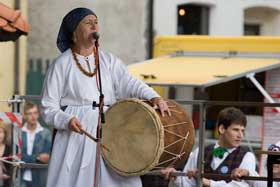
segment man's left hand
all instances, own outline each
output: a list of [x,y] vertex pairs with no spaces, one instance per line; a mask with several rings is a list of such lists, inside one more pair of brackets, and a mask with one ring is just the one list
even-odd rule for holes
[[247,169],[237,168],[233,170],[231,174],[231,178],[235,180],[241,180],[241,178],[245,176],[249,176],[249,171]]
[[165,102],[163,98],[159,97],[156,97],[151,99],[151,103],[152,103],[154,107],[158,107],[160,111],[162,116],[164,117],[165,116],[165,112],[167,112],[168,115],[171,116],[171,113],[166,102]]

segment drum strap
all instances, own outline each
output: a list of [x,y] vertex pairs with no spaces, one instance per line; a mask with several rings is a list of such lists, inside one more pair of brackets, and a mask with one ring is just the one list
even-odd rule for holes
[[[95,109],[100,107],[100,104],[95,101],[93,101],[92,104],[92,109],[95,110]],[[64,111],[65,111],[68,106],[67,105],[65,106],[61,106],[61,110]],[[102,106],[110,107],[110,105],[104,105]]]
[[[92,105],[92,109],[95,110],[96,106],[98,109],[100,106],[101,105],[95,102],[97,101],[93,101]],[[104,105],[102,106],[110,107],[110,105]]]

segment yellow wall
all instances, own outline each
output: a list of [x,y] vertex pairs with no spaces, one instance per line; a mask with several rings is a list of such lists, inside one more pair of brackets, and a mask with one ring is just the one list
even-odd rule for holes
[[[224,52],[235,51],[239,52],[268,53],[280,53],[280,37],[248,36],[234,37],[218,36],[216,37],[212,36],[190,35],[178,35],[176,36],[160,36],[154,39],[153,57],[156,58],[156,57],[163,56],[174,53],[178,51],[199,52]],[[157,86],[153,87],[158,91],[158,93],[164,97],[167,97],[167,92],[164,87]]]
[[[0,45],[0,96],[1,100],[5,100],[13,95],[14,85],[14,79],[13,75],[14,67],[14,44],[11,42],[1,42]],[[4,111],[3,110],[7,104],[2,102],[1,101],[0,110],[0,111]]]
[[[14,74],[15,46],[15,42],[14,42],[8,41],[10,42],[0,42],[0,100],[2,101],[12,97],[14,93]],[[20,39],[20,63],[19,61],[20,67],[20,73],[19,77],[20,81],[19,86],[20,84],[20,93],[22,96],[25,92],[25,81],[26,73],[27,49],[26,36],[21,36]],[[25,20],[27,19],[27,1],[20,1],[21,5],[21,11]],[[3,111],[10,111],[11,109],[8,105],[8,104],[4,102],[0,102],[0,112]],[[3,3],[8,6],[13,7],[14,7],[14,0],[0,0],[1,3]]]
[[228,37],[224,36],[212,36],[190,35],[180,35],[178,36],[162,36],[155,38],[154,42],[154,46],[153,55],[155,57],[171,54],[177,51],[202,52],[226,52],[235,51],[239,52],[268,53],[280,53],[280,37],[255,36]]

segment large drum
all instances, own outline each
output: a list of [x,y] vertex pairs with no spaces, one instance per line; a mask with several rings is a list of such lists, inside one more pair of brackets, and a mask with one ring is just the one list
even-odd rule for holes
[[185,163],[192,149],[194,142],[194,129],[192,121],[184,109],[174,101],[168,100],[167,103],[172,115],[170,118],[166,113],[165,117],[161,116],[159,111],[154,109],[149,102],[144,102],[137,99],[127,99],[118,102],[111,106],[105,114],[106,122],[102,130],[102,144],[109,148],[110,152],[102,148],[102,154],[107,164],[119,174],[125,176],[131,176],[142,175],[153,169],[158,169],[170,166],[176,167]]

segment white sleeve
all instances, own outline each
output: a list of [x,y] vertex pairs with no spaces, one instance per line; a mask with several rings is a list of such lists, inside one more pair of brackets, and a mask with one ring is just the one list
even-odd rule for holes
[[[247,152],[244,156],[240,165],[239,168],[246,169],[249,171],[250,175],[256,172],[255,170],[256,168],[256,162],[254,154],[250,152]],[[227,182],[222,180],[220,181],[216,181],[210,180],[210,187],[245,187],[249,186],[248,182],[244,180],[238,181],[233,180],[228,183]]]
[[[255,187],[263,187],[267,186],[267,182],[265,181],[261,181],[247,180],[246,182],[250,185],[248,186]],[[251,169],[253,170],[249,170],[249,176],[259,177],[259,176],[258,172],[254,169],[255,170]],[[248,156],[247,158],[247,162],[248,161],[253,158],[250,156]]]
[[233,180],[228,183],[227,182],[222,180],[220,181],[218,181],[210,180],[210,187],[249,187],[248,183],[247,182],[243,180],[241,181],[237,181]]
[[62,68],[61,64],[57,64],[62,62],[57,62],[53,62],[49,69],[47,73],[44,81],[44,85],[42,90],[41,111],[42,116],[46,123],[48,124],[52,124],[57,129],[68,129],[68,123],[72,117],[72,116],[64,112],[60,109],[60,100],[62,96],[62,92],[65,84],[65,73]]
[[239,168],[246,169],[248,170],[250,175],[254,175],[256,172],[256,160],[255,155],[251,152],[247,152],[244,156],[240,165]]
[[128,71],[126,67],[121,61],[121,60],[111,55],[112,65],[113,80],[114,86],[118,100],[120,98],[136,97],[136,98],[149,100],[155,97],[159,97],[159,95],[150,87],[147,84],[140,80],[132,76]]
[[[190,178],[183,176],[185,177],[177,177],[176,180],[170,182],[169,186],[176,187],[196,187],[196,180],[192,178],[193,179],[188,179]],[[186,172],[189,170],[193,169],[197,169],[198,150],[198,148],[197,147],[190,155],[188,159],[187,164],[185,166],[183,171]]]
[[[266,187],[267,186],[267,182],[265,181],[261,181],[247,180],[249,181],[245,181],[249,184],[250,187]],[[258,173],[257,175],[251,175],[254,176],[259,177]]]

